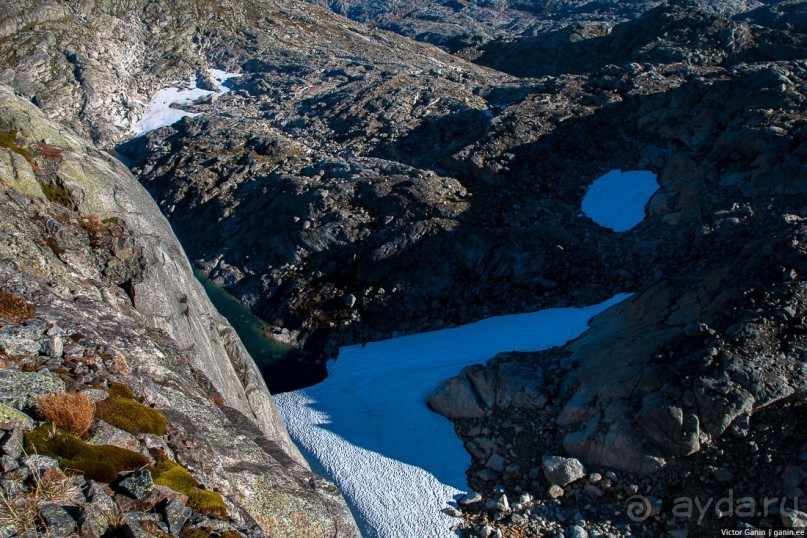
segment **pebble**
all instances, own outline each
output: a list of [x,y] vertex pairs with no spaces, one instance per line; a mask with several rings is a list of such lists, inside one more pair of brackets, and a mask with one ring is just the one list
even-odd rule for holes
[[559,498],[563,496],[565,492],[564,493],[564,489],[557,485],[553,485],[548,489],[548,494],[551,498],[555,499]]
[[582,527],[578,525],[574,525],[569,528],[569,534],[570,538],[588,538],[588,532]]

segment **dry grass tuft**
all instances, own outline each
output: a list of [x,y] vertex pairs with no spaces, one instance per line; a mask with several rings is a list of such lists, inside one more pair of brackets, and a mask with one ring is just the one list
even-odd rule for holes
[[37,472],[32,473],[32,484],[23,494],[14,496],[6,494],[0,489],[0,526],[12,527],[17,534],[22,535],[29,532],[36,532],[40,522],[39,513],[40,509],[43,505],[53,503],[65,506],[75,506],[82,502],[83,497],[80,485],[82,479],[74,477],[69,477],[57,470],[52,472],[41,475]]
[[45,416],[54,424],[60,428],[80,437],[86,433],[93,421],[95,414],[95,404],[87,395],[80,393],[65,393],[42,396],[39,399],[39,407]]
[[19,324],[33,316],[35,309],[33,305],[27,303],[24,298],[16,294],[2,291],[0,291],[0,317],[8,320],[15,324]]

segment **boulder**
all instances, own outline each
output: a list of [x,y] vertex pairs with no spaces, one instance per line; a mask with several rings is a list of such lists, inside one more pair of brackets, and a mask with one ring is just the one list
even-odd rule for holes
[[551,455],[543,455],[541,462],[544,475],[550,484],[555,484],[564,487],[569,484],[585,477],[586,472],[582,463],[577,459]]
[[58,376],[49,373],[27,372],[5,368],[0,370],[0,403],[19,410],[25,409],[35,404],[37,399],[41,395],[58,393],[65,391],[65,384]]

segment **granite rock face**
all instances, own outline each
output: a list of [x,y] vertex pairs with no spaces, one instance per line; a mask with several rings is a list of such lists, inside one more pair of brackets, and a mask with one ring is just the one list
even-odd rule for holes
[[[154,202],[125,167],[68,129],[48,120],[39,109],[7,87],[0,87],[0,131],[12,134],[0,150],[0,173],[3,235],[0,244],[0,269],[4,292],[17,295],[35,307],[22,322],[2,321],[7,338],[36,343],[38,348],[21,354],[2,353],[8,365],[29,364],[24,369],[3,368],[2,400],[11,407],[26,408],[35,405],[37,393],[88,389],[84,384],[124,382],[169,418],[169,448],[143,442],[165,454],[167,450],[206,484],[223,495],[235,522],[290,536],[300,531],[295,514],[309,514],[309,523],[325,535],[356,536],[358,532],[340,494],[332,488],[311,489],[309,482],[315,478],[289,438],[260,374],[228,323],[215,311],[195,277],[180,245]],[[54,356],[46,345],[58,334],[63,342],[62,354]],[[38,373],[21,371],[27,369],[47,369]],[[126,433],[137,446],[142,441]]]

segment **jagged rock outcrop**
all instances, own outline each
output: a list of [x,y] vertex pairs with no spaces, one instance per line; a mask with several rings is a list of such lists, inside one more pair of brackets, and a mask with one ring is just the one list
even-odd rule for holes
[[[0,87],[0,181],[3,186],[3,232],[0,244],[0,269],[3,291],[23,298],[36,308],[26,321],[4,322],[3,361],[31,361],[68,377],[74,390],[82,388],[82,380],[124,381],[169,419],[169,445],[180,462],[225,497],[233,518],[240,524],[287,536],[302,532],[303,519],[324,536],[354,536],[358,534],[349,511],[335,488],[312,474],[288,436],[258,370],[227,322],[215,311],[194,276],[181,247],[151,198],[123,165],[70,131],[48,120],[39,109],[7,87]],[[34,343],[30,350],[9,344],[14,340]]]
[[[492,2],[475,0],[461,1],[452,0],[400,2],[375,2],[364,0],[308,0],[313,3],[328,7],[335,12],[366,24],[395,32],[417,40],[434,44],[454,52],[469,53],[481,45],[500,40],[506,42],[518,37],[526,37],[549,32],[571,24],[605,24],[609,26],[621,21],[632,19],[661,3],[656,0],[627,2],[610,0],[591,2],[579,2],[563,0],[507,0]],[[726,14],[744,12],[759,6],[760,2],[739,0],[711,0],[698,3],[704,8]]]

